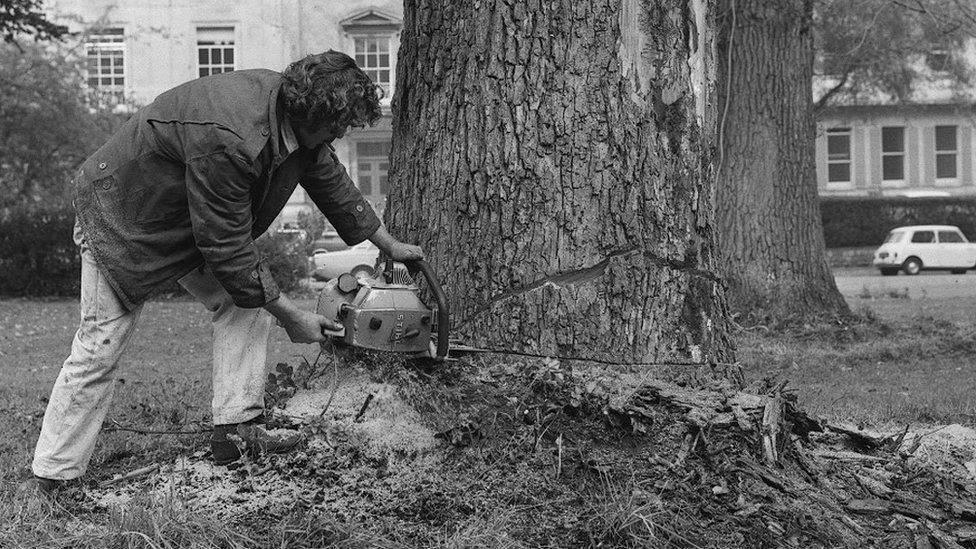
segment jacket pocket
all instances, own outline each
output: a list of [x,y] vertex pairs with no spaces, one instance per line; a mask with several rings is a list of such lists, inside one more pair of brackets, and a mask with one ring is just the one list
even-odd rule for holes
[[121,185],[116,175],[112,174],[92,181],[92,194],[101,211],[108,217],[125,224],[131,224],[135,219],[135,215],[139,210],[142,204],[142,199],[146,189],[138,186]]

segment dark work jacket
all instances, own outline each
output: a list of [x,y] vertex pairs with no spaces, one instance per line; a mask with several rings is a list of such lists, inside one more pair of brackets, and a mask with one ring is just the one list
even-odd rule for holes
[[127,309],[142,303],[159,288],[206,263],[239,307],[257,308],[279,297],[279,291],[266,266],[261,261],[253,240],[268,229],[299,183],[350,246],[369,238],[381,224],[327,144],[314,151],[300,147],[287,157],[279,133],[278,97],[280,74],[269,70],[243,70],[194,80],[161,94],[155,101],[135,114],[109,141],[83,163],[74,180],[74,205],[88,244],[100,268]]

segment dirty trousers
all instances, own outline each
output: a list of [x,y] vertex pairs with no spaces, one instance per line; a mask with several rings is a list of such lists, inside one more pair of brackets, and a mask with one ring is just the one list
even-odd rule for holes
[[[74,238],[81,248],[82,265],[80,310],[81,322],[73,340],[70,355],[64,363],[54,386],[45,414],[33,461],[33,474],[46,478],[67,480],[83,475],[90,460],[97,435],[106,416],[113,392],[118,362],[128,343],[141,312],[142,305],[130,311],[125,309],[100,271],[80,232],[76,229]],[[264,309],[243,309],[234,305],[230,296],[208,270],[197,269],[180,279],[180,284],[212,312],[213,340],[213,420],[216,425],[243,422],[262,414],[267,344],[272,318]]]

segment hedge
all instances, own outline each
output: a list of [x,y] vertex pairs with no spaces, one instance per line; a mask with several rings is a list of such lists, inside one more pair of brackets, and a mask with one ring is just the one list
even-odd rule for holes
[[18,206],[8,209],[0,218],[0,296],[76,296],[79,292],[80,257],[72,238],[75,215],[71,205],[38,207],[34,206]]
[[899,198],[821,198],[820,206],[825,240],[827,248],[879,246],[890,230],[898,226],[933,224],[958,226],[970,241],[976,241],[976,197]]
[[[0,212],[0,297],[55,297],[78,296],[80,289],[80,256],[72,238],[75,215],[72,206],[19,206]],[[308,275],[308,261],[302,246],[278,235],[270,234],[257,240],[259,253],[265,258],[269,268],[282,291],[288,292],[298,288],[301,280]],[[163,289],[164,294],[186,295],[174,284]]]

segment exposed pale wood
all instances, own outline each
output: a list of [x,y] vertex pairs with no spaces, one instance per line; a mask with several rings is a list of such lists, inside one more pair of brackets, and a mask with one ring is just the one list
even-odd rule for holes
[[854,474],[855,478],[862,487],[869,492],[877,497],[884,499],[892,496],[893,490],[882,482],[862,474]]
[[109,486],[124,481],[144,476],[146,476],[159,470],[159,464],[154,464],[142,468],[136,469],[125,474],[104,481],[100,483],[100,486]]
[[846,450],[834,450],[819,448],[811,449],[810,453],[819,457],[830,459],[858,461],[867,461],[880,462],[889,461],[889,458],[878,456],[874,456]]
[[782,419],[783,400],[778,394],[777,396],[769,399],[765,402],[762,424],[762,431],[763,453],[765,461],[767,465],[773,465],[779,461],[779,454],[777,445]]

